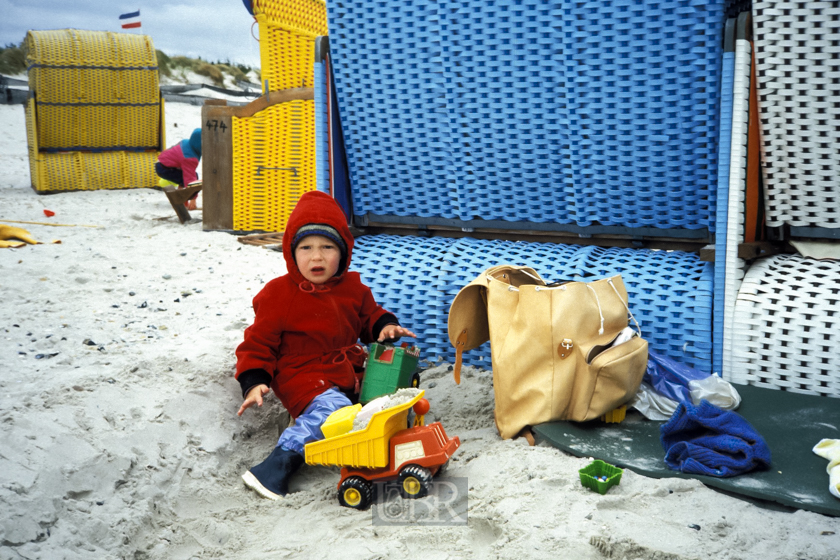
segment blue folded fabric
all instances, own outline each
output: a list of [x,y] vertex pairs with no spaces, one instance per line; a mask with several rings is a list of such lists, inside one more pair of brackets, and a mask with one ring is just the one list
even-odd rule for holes
[[695,407],[689,403],[680,403],[669,421],[660,428],[662,445],[666,452],[665,461],[670,468],[686,473],[720,477],[731,477],[756,469],[770,468],[771,454],[765,441],[745,419],[735,412],[727,411],[713,405],[705,400]]
[[676,402],[693,402],[690,391],[690,382],[707,378],[709,374],[683,364],[664,355],[661,355],[652,350],[648,350],[648,360],[645,373],[642,380],[651,385],[656,392]]

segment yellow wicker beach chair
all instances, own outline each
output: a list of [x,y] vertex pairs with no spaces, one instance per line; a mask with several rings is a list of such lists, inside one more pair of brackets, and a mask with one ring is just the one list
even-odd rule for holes
[[314,86],[314,68],[313,64],[314,42],[317,37],[327,34],[326,4],[324,0],[253,0],[253,12],[259,26],[261,69],[264,91],[271,91]]
[[160,93],[156,54],[149,36],[93,31],[64,29],[44,31],[29,31],[24,41],[29,78],[30,98],[26,107],[26,116],[32,186],[38,192],[152,187],[157,183],[153,165],[165,144],[163,102]]

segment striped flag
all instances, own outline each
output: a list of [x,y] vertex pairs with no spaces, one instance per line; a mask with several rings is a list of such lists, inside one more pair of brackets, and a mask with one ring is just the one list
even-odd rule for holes
[[126,13],[119,16],[121,24],[122,29],[141,28],[140,12],[138,9],[136,12]]

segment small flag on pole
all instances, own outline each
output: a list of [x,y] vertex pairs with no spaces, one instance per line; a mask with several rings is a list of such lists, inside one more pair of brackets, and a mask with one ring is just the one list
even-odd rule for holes
[[140,13],[138,9],[136,12],[126,13],[119,16],[119,20],[121,21],[121,25],[122,29],[141,28]]

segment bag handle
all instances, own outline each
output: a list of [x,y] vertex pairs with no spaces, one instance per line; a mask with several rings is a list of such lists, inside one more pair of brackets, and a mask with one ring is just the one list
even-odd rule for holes
[[[600,325],[598,333],[599,335],[603,334],[604,330],[604,323],[605,321],[600,303],[600,301],[596,291],[589,283],[584,284],[588,289],[592,291],[593,295],[595,296],[596,302],[598,308],[600,319]],[[619,299],[623,300],[619,294]],[[617,289],[616,294],[618,295]]]
[[529,273],[525,268],[521,268],[516,271],[523,273],[528,276],[532,278],[536,281],[541,284],[544,284],[544,282],[542,278],[541,278],[537,275]]
[[[608,283],[612,288],[622,303],[635,324],[637,328],[638,335],[642,338],[642,333],[641,328],[638,322],[630,310],[628,305],[621,296],[617,289],[613,283],[612,278],[608,278]],[[603,316],[601,317],[602,325],[603,330]],[[600,305],[599,310],[600,312]]]

